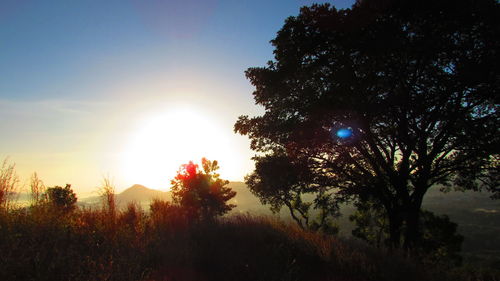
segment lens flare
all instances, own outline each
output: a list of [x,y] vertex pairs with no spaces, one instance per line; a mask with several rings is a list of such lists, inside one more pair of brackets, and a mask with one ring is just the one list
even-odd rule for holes
[[339,129],[336,133],[337,137],[342,138],[340,139],[345,139],[351,137],[352,135],[352,131],[351,129],[343,128],[341,129]]

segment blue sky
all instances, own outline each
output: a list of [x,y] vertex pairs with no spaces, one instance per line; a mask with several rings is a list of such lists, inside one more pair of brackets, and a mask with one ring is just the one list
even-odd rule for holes
[[[98,185],[103,175],[110,175],[115,181],[118,191],[142,180],[140,175],[126,179],[129,172],[124,172],[123,163],[129,141],[140,132],[144,133],[143,127],[164,115],[176,108],[187,108],[198,117],[191,122],[203,123],[205,118],[217,126],[214,133],[227,143],[225,162],[232,170],[224,169],[225,164],[220,158],[221,174],[232,180],[241,180],[253,167],[249,158],[254,154],[248,149],[248,140],[232,133],[232,126],[240,114],[258,114],[260,109],[255,106],[251,94],[252,88],[242,72],[249,67],[262,66],[272,58],[272,47],[269,43],[288,16],[297,15],[301,6],[314,3],[306,0],[258,1],[186,0],[180,1],[147,0],[143,1],[89,0],[74,1],[60,0],[0,0],[0,133],[0,157],[15,162],[23,182],[36,170],[48,186],[71,183],[79,193],[91,192]],[[354,1],[326,1],[339,8],[349,8]],[[152,187],[164,190],[168,185],[169,172],[165,177],[165,185]],[[208,132],[198,137],[202,143],[212,133]],[[182,139],[182,128],[178,135],[170,131],[169,136]]]

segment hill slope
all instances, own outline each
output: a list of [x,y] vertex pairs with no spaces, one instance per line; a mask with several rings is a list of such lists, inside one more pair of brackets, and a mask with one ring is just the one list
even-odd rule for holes
[[139,184],[135,184],[117,195],[117,203],[120,205],[126,205],[132,202],[136,202],[141,204],[147,202],[149,202],[155,199],[171,200],[171,192],[165,192],[148,188],[144,186]]

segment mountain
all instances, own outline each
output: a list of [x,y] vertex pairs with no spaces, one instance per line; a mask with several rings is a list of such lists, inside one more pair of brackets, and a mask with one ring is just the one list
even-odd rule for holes
[[[171,192],[165,192],[152,189],[139,184],[135,184],[122,192],[115,195],[116,204],[120,208],[125,208],[130,203],[136,202],[145,210],[149,210],[149,205],[153,199],[160,199],[168,201],[172,201],[172,197]],[[270,215],[271,213],[268,206],[262,205],[257,197],[250,192],[245,183],[241,182],[231,182],[227,185],[238,194],[228,202],[231,204],[235,204],[237,207],[231,211],[231,214],[242,213],[250,213],[260,215]],[[82,206],[92,207],[99,206],[102,202],[101,197],[97,196],[96,196],[79,199],[79,204]],[[285,211],[283,216],[286,216]]]
[[227,186],[236,192],[236,196],[228,202],[237,206],[231,212],[231,214],[240,213],[250,213],[258,215],[266,215],[264,214],[270,215],[271,213],[268,206],[262,205],[259,199],[248,189],[247,185],[243,182],[230,182]]
[[141,203],[145,202],[149,202],[155,199],[159,199],[164,200],[171,201],[171,192],[165,192],[148,188],[140,184],[136,184],[120,193],[116,197],[117,203],[120,205],[126,205],[132,202]]
[[[142,185],[136,184],[116,195],[116,199],[117,205],[121,208],[126,207],[129,203],[134,202],[139,203],[145,210],[149,209],[150,202],[154,199],[160,199],[170,201],[172,201],[172,197],[171,192],[164,192],[148,188]],[[236,191],[236,196],[228,202],[238,206],[230,213],[239,213],[266,214],[271,214],[268,207],[262,205],[257,197],[250,192],[245,183],[241,182],[231,182],[227,185],[233,190]]]
[[[165,192],[153,189],[151,189],[139,184],[135,184],[118,194],[115,194],[115,200],[117,207],[121,209],[126,208],[128,204],[133,203],[137,203],[145,210],[149,210],[149,204],[155,199],[159,199],[164,200],[171,201],[171,192]],[[90,197],[79,199],[78,203],[79,205],[92,208],[97,206],[101,206],[102,202],[102,196],[93,196]]]

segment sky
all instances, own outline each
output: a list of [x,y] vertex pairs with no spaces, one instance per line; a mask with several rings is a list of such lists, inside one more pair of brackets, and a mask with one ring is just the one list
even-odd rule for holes
[[[287,17],[297,15],[301,6],[313,4],[307,0],[244,0],[188,0],[178,1],[156,0],[82,0],[78,1],[56,0],[0,0],[0,158],[15,164],[22,188],[27,189],[29,177],[35,171],[47,186],[71,184],[79,196],[90,196],[97,191],[104,177],[111,179],[118,192],[136,183],[160,190],[168,190],[170,182],[180,165],[191,160],[199,163],[201,157],[219,161],[221,178],[240,182],[254,168],[248,138],[233,133],[233,126],[239,115],[260,115],[263,109],[256,106],[252,97],[253,88],[244,75],[246,68],[262,66],[273,58],[271,41]],[[349,8],[355,0],[340,0],[327,2],[338,8]]]

